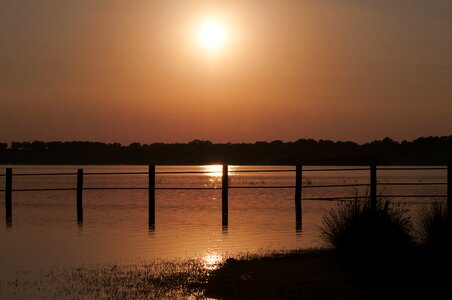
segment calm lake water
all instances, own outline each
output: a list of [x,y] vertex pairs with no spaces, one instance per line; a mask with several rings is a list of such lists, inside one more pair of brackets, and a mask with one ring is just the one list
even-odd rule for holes
[[[0,223],[0,268],[107,263],[126,263],[141,260],[172,260],[195,258],[214,263],[226,255],[235,255],[240,253],[322,246],[319,230],[325,212],[338,204],[333,201],[304,201],[302,205],[303,217],[301,230],[295,229],[294,188],[276,189],[229,189],[229,223],[227,228],[222,228],[221,211],[221,190],[156,190],[156,225],[154,231],[148,228],[147,190],[84,190],[84,225],[78,225],[76,221],[76,191],[13,192],[13,222],[11,227],[7,227],[5,222],[4,193],[0,192],[0,215],[3,219]],[[156,174],[156,187],[221,187],[221,166],[157,166],[157,171],[202,171],[207,173],[193,174]],[[278,166],[242,166],[238,167],[230,166],[230,186],[295,185],[295,172],[279,173],[234,173],[235,170],[258,169],[280,169],[294,170],[294,167]],[[362,171],[304,172],[303,185],[340,184],[369,184],[369,170]],[[446,170],[414,170],[392,171],[378,170],[378,181],[382,183],[393,182],[446,182]],[[18,176],[13,178],[13,188],[74,188],[76,184],[76,175],[66,176]],[[147,175],[85,175],[85,187],[147,187]],[[379,187],[379,192],[389,195],[402,194],[417,195],[421,194],[446,195],[446,185],[420,186],[393,186]],[[356,188],[361,195],[366,194],[366,187],[346,187],[342,188],[303,188],[303,198],[316,197],[354,196]],[[77,166],[14,166],[13,173],[29,173],[76,172]],[[85,172],[147,172],[147,166],[83,166]],[[394,200],[408,202],[407,206],[413,213],[424,203],[431,200],[422,198],[404,199]],[[5,177],[0,177],[0,190],[4,187]],[[330,167],[312,167],[303,169],[330,169]],[[1,174],[7,166],[1,166]]]

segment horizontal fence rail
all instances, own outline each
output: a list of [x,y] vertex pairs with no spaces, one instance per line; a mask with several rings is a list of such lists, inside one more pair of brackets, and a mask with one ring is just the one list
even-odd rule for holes
[[[82,169],[78,169],[77,172],[35,173],[13,173],[13,168],[6,168],[5,173],[0,175],[0,177],[5,177],[5,188],[0,191],[5,193],[5,209],[6,223],[8,227],[12,225],[12,192],[44,192],[67,191],[76,191],[77,223],[83,223],[83,191],[120,190],[148,190],[149,228],[155,228],[155,190],[222,190],[222,225],[228,227],[228,189],[295,189],[295,204],[296,228],[301,230],[302,212],[301,201],[346,201],[358,199],[366,199],[370,200],[372,210],[376,212],[377,194],[377,186],[447,186],[447,195],[400,195],[382,194],[377,197],[406,198],[437,198],[442,197],[447,198],[447,207],[449,212],[452,207],[452,162],[446,166],[428,167],[409,166],[399,167],[377,166],[373,164],[368,167],[322,168],[305,168],[300,163],[292,169],[260,169],[230,170],[228,165],[223,165],[221,171],[206,170],[202,171],[156,171],[156,165],[149,165],[148,171],[128,172],[86,172]],[[217,187],[156,187],[156,175],[217,174],[221,174],[221,186]],[[369,171],[369,183],[339,184],[333,184],[315,185],[303,183],[303,172],[342,172],[345,171]],[[447,170],[447,182],[378,182],[377,177],[377,171]],[[229,175],[240,173],[295,173],[295,185],[229,185]],[[21,188],[13,189],[13,177],[21,177],[24,176],[76,176],[77,182],[75,187],[37,188]],[[100,176],[126,175],[148,175],[148,185],[136,187],[84,187],[84,176]],[[370,191],[370,196],[315,197],[302,197],[302,189],[340,188],[344,187],[368,187]]]
[[386,167],[382,166],[381,168],[380,166],[380,170],[389,170],[393,171],[410,170],[445,170],[449,168],[447,167]]

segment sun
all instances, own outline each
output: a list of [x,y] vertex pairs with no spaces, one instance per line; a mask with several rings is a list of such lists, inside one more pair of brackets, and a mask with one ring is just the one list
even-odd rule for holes
[[223,25],[219,22],[215,20],[209,20],[204,23],[201,28],[200,33],[200,40],[202,44],[207,48],[213,50],[221,48],[224,43],[226,34],[225,35],[225,30]]

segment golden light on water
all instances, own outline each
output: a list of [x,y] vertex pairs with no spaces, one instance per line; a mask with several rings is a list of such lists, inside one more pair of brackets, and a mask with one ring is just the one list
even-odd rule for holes
[[204,165],[206,166],[202,166],[203,172],[206,172],[205,175],[213,177],[221,177],[222,175],[223,166],[221,165]]
[[214,252],[209,252],[201,258],[202,263],[205,269],[209,270],[213,270],[217,269],[224,259],[223,256],[218,253]]

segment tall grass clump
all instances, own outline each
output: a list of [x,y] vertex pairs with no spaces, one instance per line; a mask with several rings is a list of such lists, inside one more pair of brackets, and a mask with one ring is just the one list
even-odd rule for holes
[[375,263],[380,259],[384,260],[390,257],[395,257],[403,253],[411,247],[412,242],[410,217],[406,214],[407,210],[400,205],[381,198],[377,200],[376,211],[372,211],[369,198],[361,200],[357,195],[354,200],[347,202],[340,202],[338,206],[327,213],[324,218],[321,230],[322,235],[327,245],[335,249],[341,256],[358,262],[367,257],[371,257]]
[[429,297],[439,299],[450,293],[450,276],[445,275],[452,266],[452,235],[451,224],[448,218],[447,202],[443,199],[433,199],[429,205],[421,210],[417,217],[418,232],[423,264],[422,272],[429,275],[424,278],[426,284],[437,294]]
[[422,210],[418,217],[419,232],[419,236],[421,244],[436,252],[441,251],[441,252],[451,250],[451,231],[448,222],[448,216],[446,202],[440,199],[436,199],[431,202],[426,209]]

